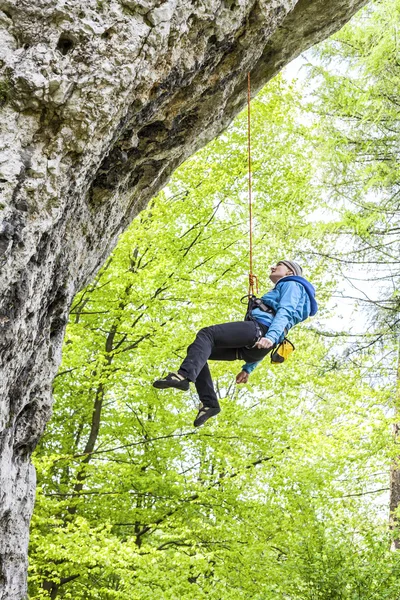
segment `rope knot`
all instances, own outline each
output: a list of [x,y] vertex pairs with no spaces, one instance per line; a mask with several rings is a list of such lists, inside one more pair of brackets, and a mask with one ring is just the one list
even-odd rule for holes
[[255,275],[251,273],[249,273],[249,294],[250,292],[253,296],[255,292],[257,296],[258,293],[259,291],[258,282],[258,277]]

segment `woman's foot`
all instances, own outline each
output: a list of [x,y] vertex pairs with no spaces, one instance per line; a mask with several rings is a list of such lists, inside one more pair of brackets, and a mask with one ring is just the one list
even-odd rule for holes
[[190,385],[189,380],[185,379],[182,375],[172,372],[165,377],[155,381],[152,386],[158,389],[174,388],[185,391],[189,390]]
[[216,415],[221,411],[220,407],[212,407],[206,406],[201,403],[199,407],[199,411],[194,422],[194,427],[199,427],[205,423],[208,419]]

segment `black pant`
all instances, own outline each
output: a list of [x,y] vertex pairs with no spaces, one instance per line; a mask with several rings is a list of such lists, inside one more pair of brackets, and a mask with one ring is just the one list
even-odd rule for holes
[[200,399],[205,406],[218,407],[219,403],[215,392],[207,360],[233,361],[239,359],[249,363],[261,360],[269,353],[271,349],[246,348],[253,346],[258,339],[266,334],[268,327],[254,321],[239,321],[241,322],[225,323],[204,328],[199,331],[193,343],[188,347],[187,355],[178,372],[189,380],[194,382]]

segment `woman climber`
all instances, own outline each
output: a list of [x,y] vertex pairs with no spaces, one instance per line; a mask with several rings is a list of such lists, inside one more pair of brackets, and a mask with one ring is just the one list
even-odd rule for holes
[[198,332],[194,342],[188,347],[187,355],[177,372],[171,372],[165,377],[154,382],[153,386],[158,389],[173,388],[188,391],[190,382],[194,382],[201,403],[194,423],[195,428],[201,426],[210,418],[218,414],[221,409],[216,395],[207,361],[212,360],[232,361],[239,359],[246,361],[236,378],[236,383],[247,383],[250,374],[261,360],[278,344],[283,340],[288,330],[317,312],[317,304],[315,300],[315,291],[312,285],[302,277],[302,268],[293,260],[282,260],[272,267],[269,279],[275,284],[273,289],[263,296],[254,309],[251,305],[244,321],[221,324],[203,328]]

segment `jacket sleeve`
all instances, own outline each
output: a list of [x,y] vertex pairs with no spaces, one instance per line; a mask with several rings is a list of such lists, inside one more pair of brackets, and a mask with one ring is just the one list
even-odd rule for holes
[[302,297],[302,289],[301,284],[291,281],[282,283],[281,288],[281,294],[275,316],[265,336],[276,344],[279,341],[284,333],[284,331],[288,324],[293,313],[296,309]]
[[257,362],[247,363],[242,366],[242,371],[244,371],[248,373],[249,375],[254,370],[261,361],[255,361]]

